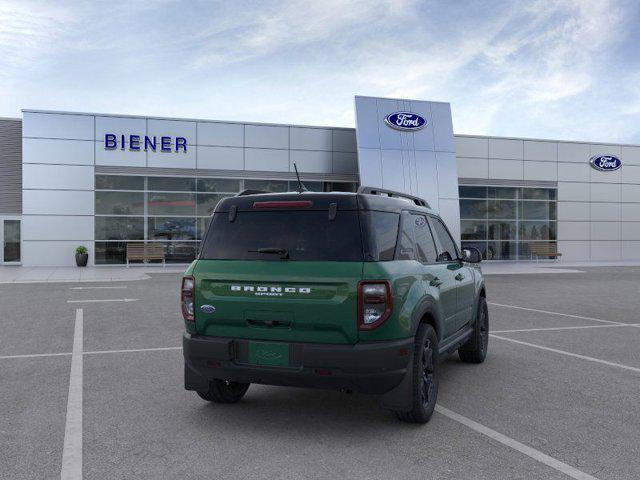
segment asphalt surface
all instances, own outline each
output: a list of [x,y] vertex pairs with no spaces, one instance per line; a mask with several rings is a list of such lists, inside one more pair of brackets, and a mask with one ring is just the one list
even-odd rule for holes
[[[178,301],[179,276],[161,273],[146,281],[108,283],[109,288],[73,289],[101,284],[0,284],[0,479],[61,478],[76,310],[83,310],[82,471],[86,479],[230,478],[494,479],[555,479],[572,478],[559,469],[513,447],[512,440],[575,470],[599,479],[640,479],[640,327],[610,323],[640,324],[640,267],[581,268],[582,273],[487,276],[491,331],[489,356],[483,365],[462,364],[454,354],[442,362],[439,405],[510,440],[501,441],[439,412],[424,427],[400,423],[389,413],[379,408],[379,397],[337,392],[252,385],[243,401],[235,405],[208,404],[184,389],[180,344],[182,327]],[[87,300],[119,300],[138,299],[130,302],[66,303]],[[558,330],[511,331],[546,328]]]

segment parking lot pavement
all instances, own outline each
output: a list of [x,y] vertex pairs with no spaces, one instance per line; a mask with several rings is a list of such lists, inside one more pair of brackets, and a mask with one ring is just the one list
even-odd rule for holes
[[[380,408],[376,397],[327,391],[252,385],[245,399],[237,405],[213,405],[182,388],[181,322],[177,297],[180,276],[160,273],[147,281],[100,284],[60,284],[0,285],[0,372],[3,386],[0,396],[0,478],[59,478],[63,467],[80,468],[86,478],[368,478],[535,479],[575,478],[624,479],[640,478],[640,417],[637,403],[640,393],[639,327],[618,325],[622,323],[639,323],[640,268],[581,268],[584,273],[552,275],[487,276],[492,332],[487,361],[481,365],[462,364],[455,354],[443,360],[438,412],[427,426],[405,425]],[[72,357],[77,311],[81,309],[83,348]],[[69,391],[74,380],[72,358],[82,366],[80,391]],[[83,421],[79,429],[69,428],[69,418]],[[29,356],[56,352],[57,356]]]

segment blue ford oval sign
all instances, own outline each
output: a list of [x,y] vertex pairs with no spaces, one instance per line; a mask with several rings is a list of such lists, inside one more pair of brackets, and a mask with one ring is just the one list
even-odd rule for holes
[[614,171],[620,168],[622,164],[620,159],[615,156],[609,155],[599,155],[591,158],[590,161],[591,166],[596,169],[602,171]]
[[424,128],[427,124],[427,120],[418,114],[407,112],[395,112],[386,116],[384,120],[387,125],[395,129],[405,131],[415,131]]
[[201,310],[203,313],[207,313],[210,314],[215,312],[215,307],[211,305],[203,305],[201,306]]

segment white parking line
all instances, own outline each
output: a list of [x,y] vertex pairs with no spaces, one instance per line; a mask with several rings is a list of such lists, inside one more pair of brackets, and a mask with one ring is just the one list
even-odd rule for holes
[[615,367],[640,373],[640,368],[630,366],[600,359],[573,353],[536,344],[531,343],[500,336],[494,334],[490,334],[491,337],[526,346],[556,353],[593,362]]
[[0,356],[0,359],[8,359],[29,358],[46,357],[63,356],[67,356],[71,355],[71,352],[65,352],[61,353],[55,353],[33,354],[11,355],[4,356]]
[[63,453],[62,457],[61,480],[82,480],[83,428],[83,329],[83,309],[77,309],[75,321],[73,347],[71,362],[69,390],[68,395]]
[[494,330],[490,333],[506,333],[529,332],[547,331],[568,330],[586,329],[599,328],[608,328],[631,327],[636,327],[640,326],[640,322],[635,324],[616,324],[576,326],[562,327],[533,328],[527,329],[498,330]]
[[125,289],[129,287],[125,286],[96,286],[94,287],[71,287],[68,289],[73,290],[86,290],[105,289]]
[[84,352],[84,355],[107,354],[122,353],[142,352],[161,351],[182,350],[182,347],[158,347],[156,348],[134,349],[114,350],[92,351],[88,351]]
[[125,298],[121,299],[98,299],[76,300],[67,300],[67,303],[71,304],[80,303],[93,303],[116,302],[123,302],[125,303],[138,301],[140,299],[134,299]]
[[502,304],[492,302],[488,302],[488,305],[502,307],[510,308],[541,313],[552,315],[588,320],[610,324],[623,325],[625,324],[622,322],[618,322],[583,316],[563,313],[543,310],[512,305]]
[[439,413],[471,429],[527,456],[564,474],[576,480],[598,480],[598,479],[559,460],[543,453],[502,434],[485,426],[459,414],[445,408],[438,404],[434,409]]

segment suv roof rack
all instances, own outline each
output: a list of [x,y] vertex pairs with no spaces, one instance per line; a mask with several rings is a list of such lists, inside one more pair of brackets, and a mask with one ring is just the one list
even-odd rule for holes
[[374,187],[360,186],[357,191],[358,194],[385,195],[389,197],[398,198],[403,198],[411,201],[415,203],[416,205],[428,208],[431,208],[429,204],[424,199],[404,193],[380,188]]
[[245,189],[237,194],[236,196],[242,196],[258,194],[262,194],[271,193],[266,191],[261,190],[249,189]]

